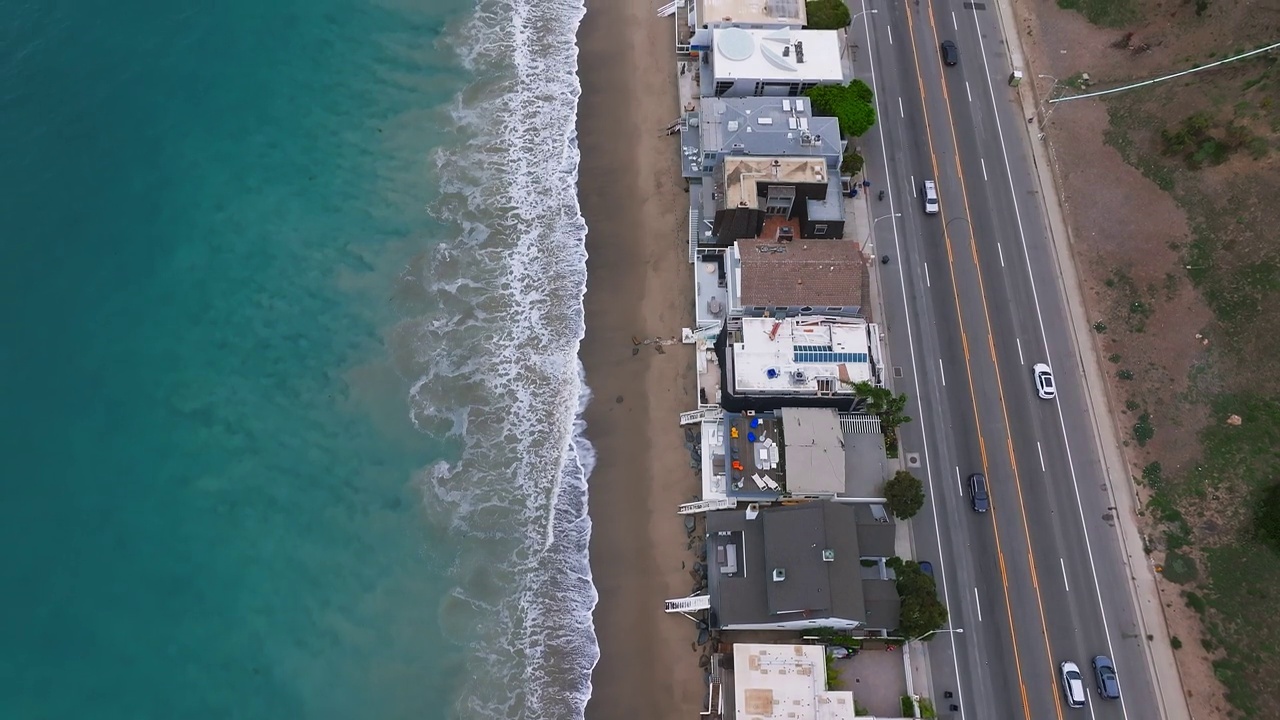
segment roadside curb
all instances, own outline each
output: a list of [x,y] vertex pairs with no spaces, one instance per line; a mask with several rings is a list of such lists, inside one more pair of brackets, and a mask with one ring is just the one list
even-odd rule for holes
[[[1051,162],[1052,147],[1041,131],[1041,122],[1022,124],[1030,146],[1053,249],[1057,283],[1066,300],[1067,315],[1075,340],[1078,366],[1084,377],[1094,438],[1107,478],[1106,489],[1116,515],[1115,530],[1122,546],[1131,581],[1128,589],[1137,611],[1147,657],[1163,720],[1190,720],[1191,715],[1185,701],[1179,667],[1174,657],[1153,566],[1149,562],[1137,524],[1137,496],[1132,471],[1122,452],[1119,433],[1114,421],[1113,399],[1102,369],[1100,353],[1085,310],[1084,295],[1072,254],[1073,238],[1063,215],[1064,201],[1060,193],[1056,167]],[[1025,118],[1039,118],[1034,69],[1022,49],[1015,11],[1009,0],[997,0],[1002,30],[1013,68],[1029,71],[1017,90]]]

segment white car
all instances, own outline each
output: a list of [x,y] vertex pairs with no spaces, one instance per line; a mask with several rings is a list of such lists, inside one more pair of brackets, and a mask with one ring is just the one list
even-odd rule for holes
[[923,181],[921,190],[924,203],[924,210],[926,214],[937,214],[939,211],[938,197],[935,182],[930,180]]
[[1043,363],[1036,363],[1033,368],[1034,380],[1038,396],[1042,399],[1053,399],[1056,395],[1056,387],[1052,372],[1049,366]]
[[1082,675],[1077,665],[1071,661],[1064,661],[1060,666],[1062,688],[1069,707],[1076,708],[1084,707],[1086,703],[1086,695]]

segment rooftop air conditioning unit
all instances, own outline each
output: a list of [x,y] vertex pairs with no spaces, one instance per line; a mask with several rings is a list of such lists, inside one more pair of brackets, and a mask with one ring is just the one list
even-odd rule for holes
[[822,558],[824,562],[833,562],[835,558],[835,551],[832,549],[823,549],[822,554]]
[[791,374],[792,382],[796,384],[803,384],[807,382],[807,373],[802,369],[796,369]]
[[773,582],[781,582],[785,580],[786,576],[786,572],[784,568],[775,568],[772,572],[772,578]]

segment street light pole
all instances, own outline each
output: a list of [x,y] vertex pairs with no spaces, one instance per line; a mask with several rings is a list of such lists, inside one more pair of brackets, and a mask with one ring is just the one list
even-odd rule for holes
[[964,628],[955,628],[953,629],[939,629],[931,631],[911,640],[907,643],[920,641],[925,638],[938,633],[947,633],[964,634]]
[[868,253],[872,251],[871,238],[875,223],[879,222],[881,220],[893,217],[901,217],[902,213],[900,211],[895,213],[887,214],[873,219],[868,231],[867,239],[864,242],[864,251],[868,252]]

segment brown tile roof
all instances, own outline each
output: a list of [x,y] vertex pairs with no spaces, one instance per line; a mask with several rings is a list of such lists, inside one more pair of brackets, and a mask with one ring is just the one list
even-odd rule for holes
[[797,240],[787,243],[759,240],[744,240],[738,242],[741,258],[741,301],[744,306],[811,306],[817,308],[828,306],[864,306],[867,266],[856,242],[845,240]]

